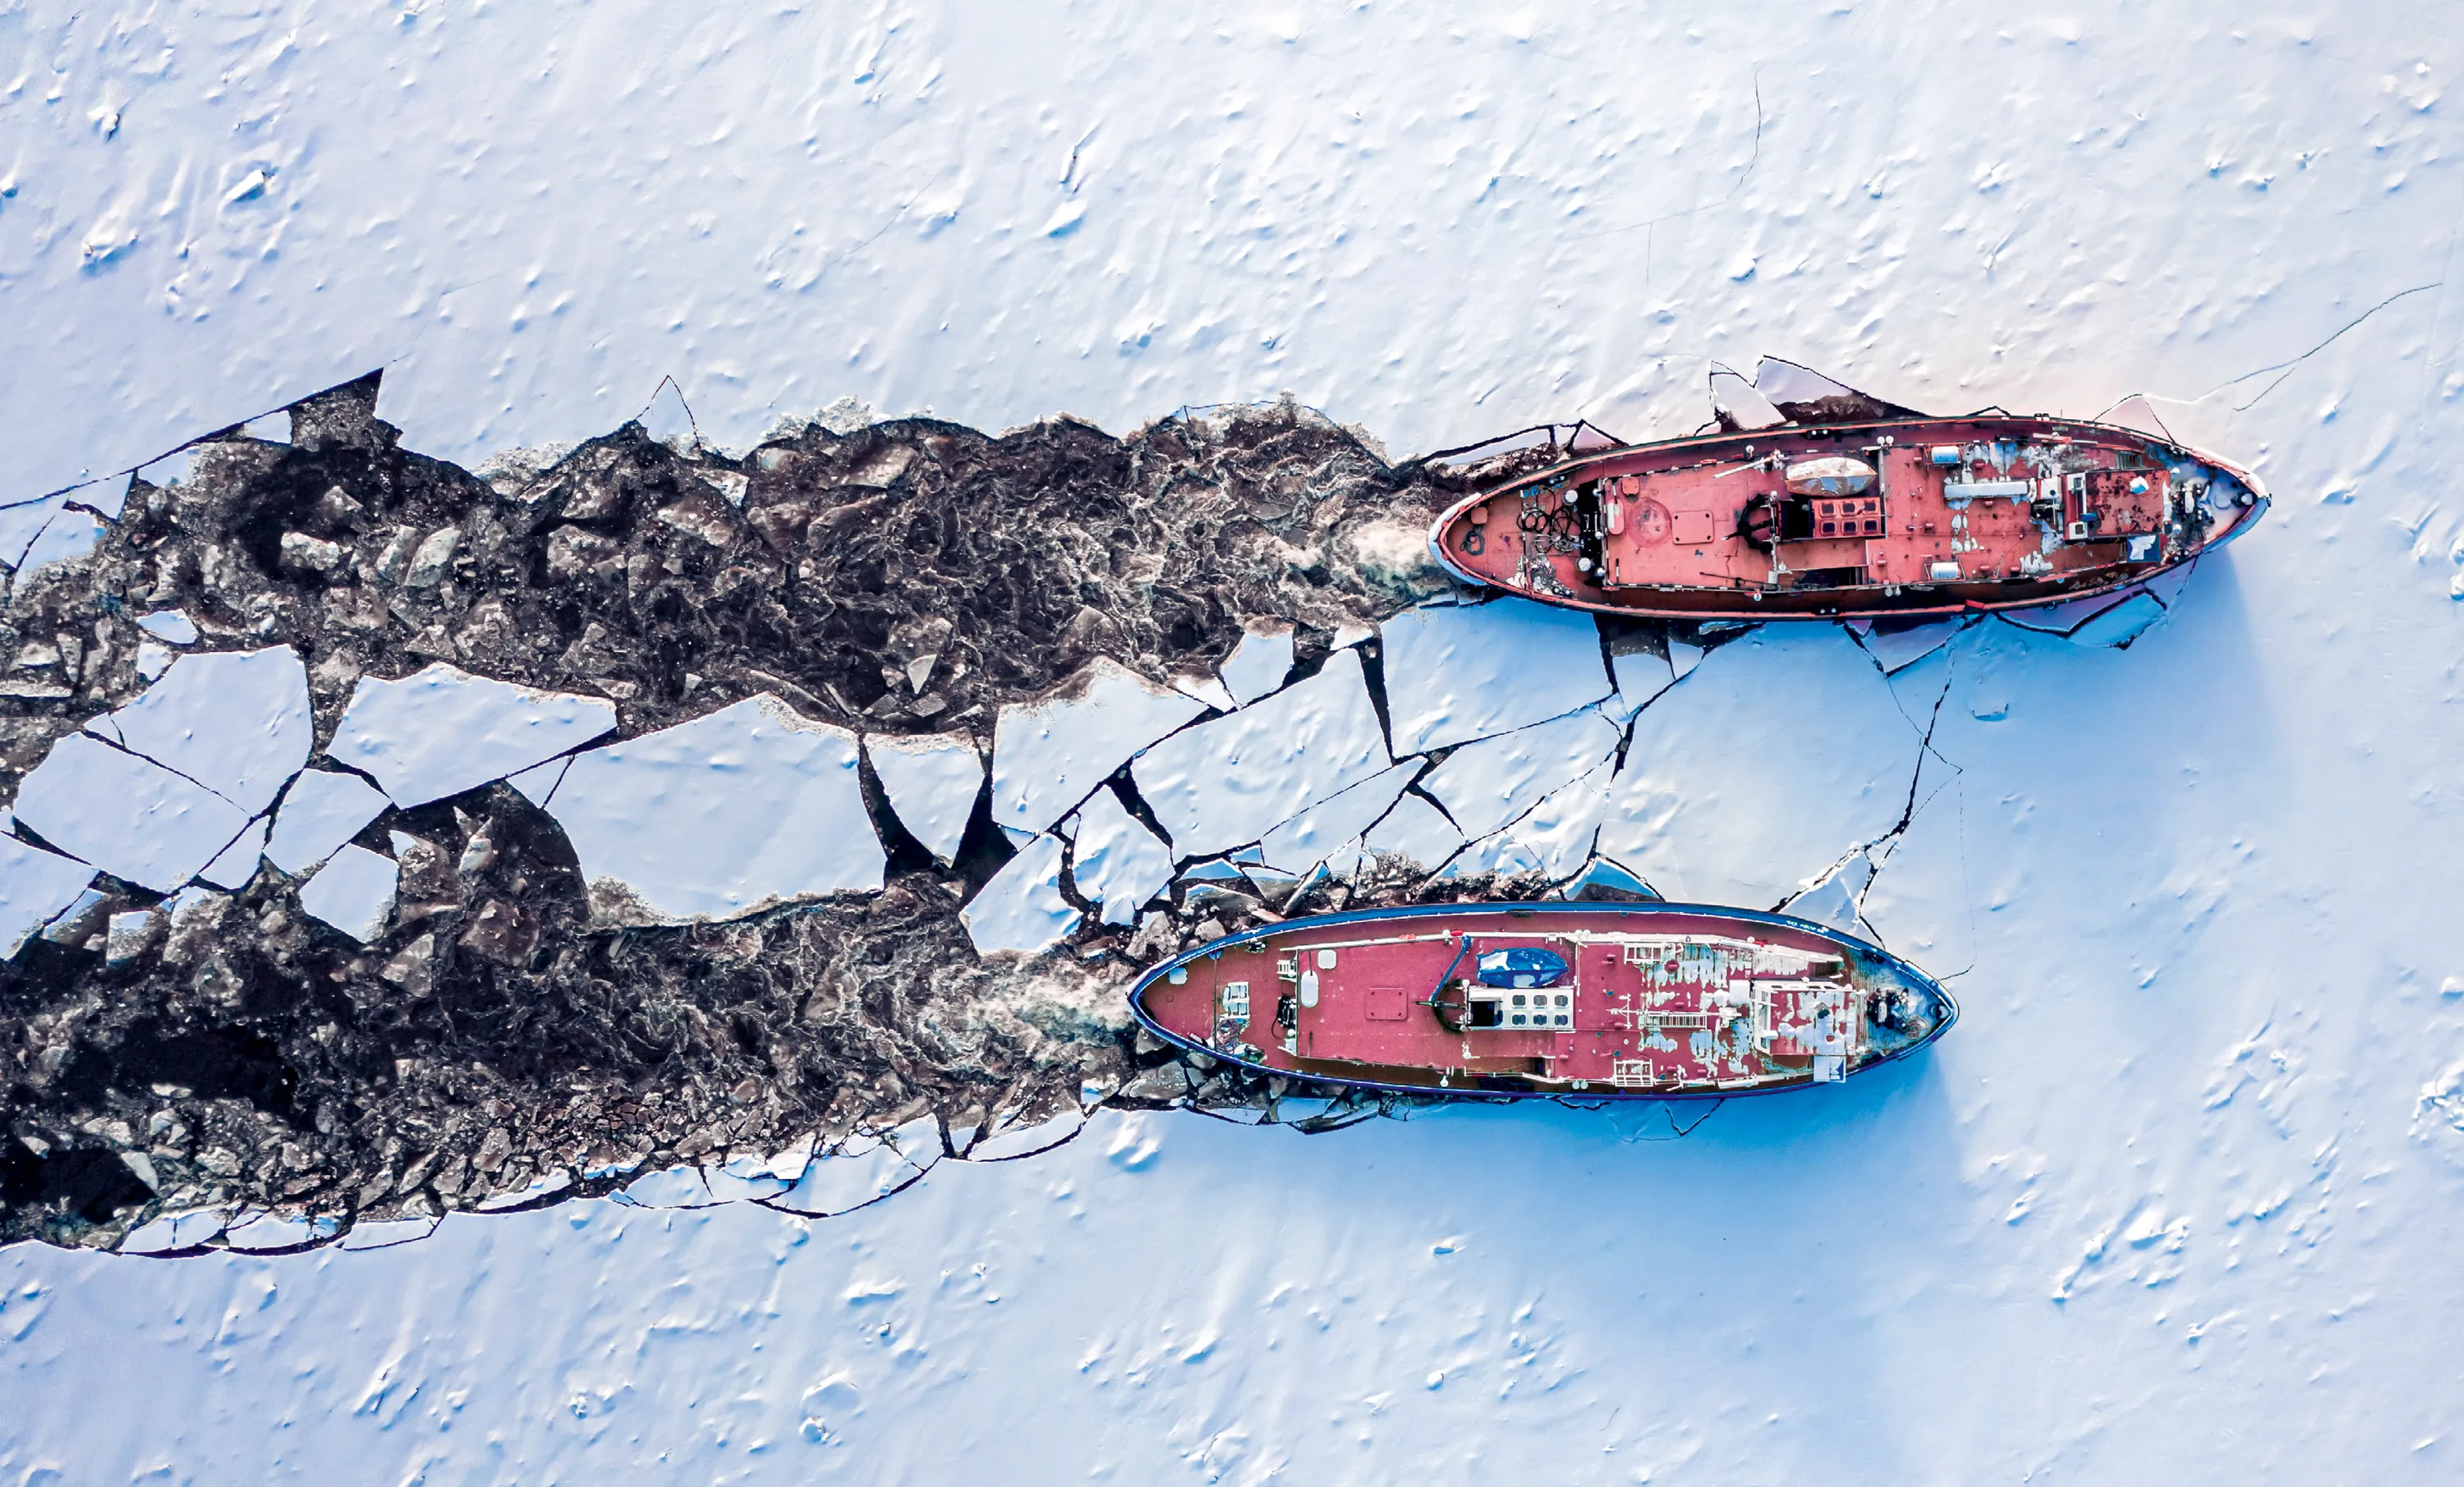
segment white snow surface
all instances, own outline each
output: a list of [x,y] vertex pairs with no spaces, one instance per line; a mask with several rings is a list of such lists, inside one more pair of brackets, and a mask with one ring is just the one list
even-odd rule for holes
[[387,807],[387,797],[358,776],[338,771],[307,770],[298,775],[282,799],[262,853],[279,870],[297,876],[329,857]]
[[1409,759],[1319,802],[1268,831],[1260,843],[1265,863],[1296,874],[1305,874],[1321,862],[1327,862],[1356,842],[1386,815],[1424,767],[1419,759]]
[[1030,703],[1006,705],[999,712],[991,768],[993,820],[1006,831],[1034,833],[1053,825],[1138,751],[1208,711],[1205,702],[1150,682],[1111,659],[1099,657],[1074,675],[1056,695]]
[[1076,813],[1077,822],[1072,839],[1071,881],[1080,895],[1098,906],[1102,923],[1119,925],[1133,923],[1138,910],[1172,883],[1174,863],[1171,849],[1129,812],[1112,789],[1100,790]]
[[179,889],[223,851],[249,825],[250,816],[223,796],[174,771],[82,733],[57,738],[42,761],[21,780],[14,810],[17,820],[61,850],[135,884],[165,894]]
[[1433,603],[1404,611],[1381,626],[1384,674],[1396,751],[1408,754],[1437,749],[1535,724],[1598,701],[1613,691],[1595,623],[1584,613],[1507,597],[1482,605]]
[[325,752],[332,758],[372,776],[398,806],[410,807],[463,793],[580,747],[616,728],[615,707],[605,699],[549,692],[472,674],[441,662],[399,680],[361,679]]
[[356,845],[343,845],[298,890],[300,906],[307,914],[365,944],[381,937],[390,918],[400,873],[395,860]]
[[1391,764],[1357,651],[1342,650],[1331,657],[1318,674],[1239,711],[1199,724],[1155,745],[1132,767],[1136,786],[1182,861],[1258,841],[1267,831],[1316,803],[1388,768]]
[[270,804],[286,780],[305,765],[315,739],[306,672],[297,652],[286,645],[247,652],[190,653],[181,656],[131,703],[88,724],[91,730],[220,794],[245,813],[254,815]]
[[[3,502],[116,468],[380,363],[407,447],[458,459],[606,431],[674,373],[707,433],[733,446],[845,393],[1000,429],[1067,407],[1123,430],[1186,403],[1294,394],[1411,453],[1583,413],[1634,439],[1698,426],[1705,366],[1772,351],[1910,405],[2097,411],[2138,389],[2185,439],[2257,461],[2278,502],[2124,652],[1981,623],[1887,685],[1920,721],[1947,685],[1917,813],[1862,900],[1881,936],[1952,982],[1967,1016],[1925,1055],[1819,1092],[1728,1103],[1682,1141],[1653,1110],[1461,1109],[1306,1140],[1195,1117],[1103,1115],[1057,1152],[934,1174],[847,1217],[811,1224],[741,1204],[676,1214],[601,1204],[446,1222],[431,1239],[367,1253],[156,1262],[24,1244],[0,1255],[0,1475],[13,1480],[942,1480],[1343,1481],[2445,1483],[2456,1471],[2452,1345],[2464,1306],[2453,1242],[2464,1174],[2464,967],[2437,933],[2459,897],[2457,449],[2464,434],[2455,234],[2462,41],[2425,7],[2374,0],[2308,11],[1871,4],[1622,12],[1488,5],[1162,11],[1151,6],[690,8],[627,1],[130,10],[34,0],[0,18],[1,235]],[[1758,865],[1727,843],[1724,813],[1769,838],[1723,750],[1853,793],[1916,727],[1760,689],[1735,642],[1636,719],[1675,800],[1718,792],[1653,866],[1771,904],[1855,846],[1856,810]],[[1837,631],[1767,628],[1758,644],[1833,667]],[[1782,1267],[1721,1284],[1749,1252]]]
[[1036,953],[1051,947],[1075,929],[1083,917],[1061,891],[1065,842],[1055,835],[1044,834],[1030,839],[961,909],[961,919],[979,953]]
[[887,858],[862,801],[856,735],[843,728],[803,718],[774,695],[763,692],[693,720],[581,754],[573,759],[545,807],[572,840],[598,915],[627,923],[677,923],[733,918],[781,903],[880,888]]
[[956,856],[985,779],[985,765],[972,739],[963,734],[922,734],[902,736],[872,734],[865,738],[865,749],[891,810],[903,826],[935,857],[946,864]]
[[1237,704],[1245,706],[1279,689],[1287,677],[1295,658],[1295,631],[1288,622],[1270,623],[1253,622],[1244,625],[1243,635],[1218,670],[1225,687]]
[[1532,809],[1544,797],[1612,759],[1623,731],[1597,709],[1587,709],[1547,722],[1460,747],[1423,779],[1422,788],[1440,803],[1460,829],[1475,838],[1498,830]]
[[1392,811],[1363,837],[1363,849],[1372,856],[1397,855],[1427,870],[1444,864],[1464,843],[1463,836],[1441,810],[1416,793],[1408,793],[1397,801]]
[[1942,690],[1944,670],[1929,666],[1905,671],[1899,693],[1845,630],[1830,625],[1775,630],[1767,625],[1713,651],[1692,676],[1639,714],[1622,767],[1611,786],[1597,849],[1648,880],[1672,900],[1769,907],[1854,847],[1876,841],[1895,827],[1906,804],[1921,753],[1922,724]]

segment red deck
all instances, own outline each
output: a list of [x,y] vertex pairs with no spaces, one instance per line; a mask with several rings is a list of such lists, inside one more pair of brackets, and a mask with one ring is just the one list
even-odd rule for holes
[[[1299,925],[1191,961],[1141,993],[1146,1013],[1177,1039],[1283,1073],[1384,1083],[1476,1089],[1502,1080],[1540,1089],[1716,1092],[1839,1079],[1877,1048],[1870,1017],[1888,1012],[1906,988],[1850,967],[1839,944],[1813,931],[1687,911],[1607,910],[1520,919],[1502,909],[1469,909],[1439,916]],[[1519,947],[1548,948],[1571,963],[1573,973],[1550,989],[1469,986],[1479,953]],[[1447,986],[1444,1017],[1431,1000]]]
[[[1840,427],[1785,427],[1631,447],[1572,462],[1456,505],[1433,528],[1432,548],[1462,578],[1545,601],[1613,612],[1759,618],[1803,615],[1924,613],[2051,603],[2143,580],[2234,536],[2264,508],[2264,489],[2244,470],[2127,428],[2038,418],[1915,419]],[[1845,498],[1790,492],[1790,466],[1839,457],[1859,462],[1875,476],[1870,488]],[[1757,541],[1739,528],[1755,511],[1770,514],[1776,530]]]

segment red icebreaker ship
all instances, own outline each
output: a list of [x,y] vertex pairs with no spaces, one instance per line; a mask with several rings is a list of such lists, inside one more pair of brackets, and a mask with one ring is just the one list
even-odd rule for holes
[[1261,1072],[1328,1085],[1481,1099],[1564,1096],[1678,1099],[1763,1093],[1833,1082],[1912,1052],[1944,1033],[1958,1014],[1950,996],[1923,973],[1877,947],[1822,926],[1774,913],[1664,903],[1554,903],[1397,908],[1297,919],[1203,944],[1151,968],[1132,991],[1132,1011],[1144,1026],[1174,1044]]
[[1753,384],[1725,368],[1711,375],[1718,431],[1643,445],[1616,446],[1582,425],[1571,459],[1457,502],[1436,520],[1429,539],[1436,558],[1459,579],[1537,601],[1603,612],[1695,620],[1916,616],[2028,608],[2129,589],[2249,530],[2268,505],[2264,485],[2247,470],[2172,441],[2142,398],[2122,404],[2111,422],[1984,412],[1958,418],[1930,417],[1855,391],[1800,366],[1766,359]]

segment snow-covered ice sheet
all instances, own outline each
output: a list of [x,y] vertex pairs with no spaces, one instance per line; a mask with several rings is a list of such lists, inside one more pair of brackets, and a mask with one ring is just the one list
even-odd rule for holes
[[[1766,628],[1722,646],[1691,676],[1642,712],[1614,784],[1598,842],[1599,851],[1648,879],[1672,899],[1768,908],[1851,849],[1885,835],[1902,817],[1916,769],[1929,697],[1912,694],[1905,711],[1891,686],[1847,632],[1831,624]],[[1929,669],[1907,676],[1933,680],[1938,694],[1940,673]]]
[[325,752],[331,758],[372,776],[398,806],[410,807],[462,793],[574,750],[615,729],[615,706],[605,699],[539,690],[469,673],[442,662],[398,680],[361,679]]
[[1207,711],[1207,704],[1172,689],[1156,686],[1110,658],[1099,658],[1070,679],[1057,695],[1031,703],[1003,706],[998,717],[991,770],[993,820],[1006,831],[1039,832],[1060,820],[1137,752]]
[[1051,947],[1075,929],[1083,917],[1061,890],[1065,843],[1057,837],[1046,834],[1030,839],[961,909],[961,918],[978,951],[1034,953]]
[[922,734],[902,736],[872,734],[864,739],[866,752],[894,816],[925,849],[946,864],[956,856],[985,780],[985,766],[973,741],[964,734]]
[[[1293,873],[1305,874],[1321,862],[1328,862],[1382,820],[1425,766],[1421,760],[1409,759],[1319,802],[1268,831],[1260,844],[1265,862]],[[1344,870],[1353,864],[1339,864],[1330,870]]]
[[1596,709],[1586,710],[1459,748],[1425,777],[1421,787],[1441,804],[1460,830],[1477,838],[1512,822],[1552,792],[1612,759],[1623,732]]
[[0,835],[0,960],[11,959],[40,928],[74,902],[95,877],[92,865],[37,848],[8,836]]
[[306,763],[314,739],[306,670],[297,653],[286,645],[247,652],[190,653],[177,658],[165,674],[128,705],[93,721],[90,730],[213,790],[250,816],[263,810],[293,775]]
[[279,870],[296,876],[319,864],[381,814],[389,803],[385,796],[361,776],[339,771],[305,770],[295,779],[281,801],[262,853]]
[[363,943],[371,943],[382,936],[391,915],[398,881],[398,864],[392,859],[355,845],[343,845],[298,889],[300,906],[309,915]]
[[1289,622],[1267,623],[1252,623],[1244,626],[1243,635],[1218,670],[1229,694],[1239,706],[1252,703],[1280,688],[1289,674],[1295,658],[1295,633]]
[[1092,796],[1077,813],[1072,842],[1071,881],[1080,895],[1098,907],[1103,923],[1118,925],[1133,923],[1138,910],[1171,884],[1174,864],[1171,849],[1129,812],[1113,790],[1104,789]]
[[1247,708],[1186,730],[1150,748],[1132,768],[1138,788],[1182,861],[1250,842],[1305,809],[1385,770],[1391,764],[1357,651],[1343,650],[1331,657],[1318,674]]
[[1478,605],[1436,603],[1406,610],[1381,626],[1384,675],[1397,752],[1413,753],[1438,749],[1544,721],[1600,700],[1613,690],[1595,624],[1587,614],[1507,598]]
[[690,721],[575,756],[546,807],[575,844],[597,916],[620,923],[674,923],[735,917],[777,904],[880,888],[887,858],[863,804],[856,736],[845,729],[803,718],[778,698],[764,692]]
[[1393,810],[1362,838],[1365,850],[1373,856],[1397,855],[1429,870],[1441,865],[1464,844],[1464,837],[1441,810],[1416,793],[1408,793],[1397,801]]
[[184,776],[82,733],[56,739],[43,759],[21,782],[14,809],[17,820],[61,850],[138,885],[165,894],[177,890],[218,856],[249,824],[249,816],[224,797]]

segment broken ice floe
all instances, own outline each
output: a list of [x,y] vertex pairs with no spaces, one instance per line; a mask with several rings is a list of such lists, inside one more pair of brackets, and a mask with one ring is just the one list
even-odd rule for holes
[[1260,844],[1265,862],[1304,876],[1321,863],[1330,863],[1330,870],[1340,874],[1357,870],[1359,854],[1356,850],[1334,862],[1343,849],[1355,846],[1361,837],[1386,816],[1424,766],[1420,760],[1411,758],[1309,807],[1267,832]]
[[1959,619],[1914,623],[1880,622],[1861,635],[1863,646],[1886,674],[1895,674],[1943,648],[1968,623]]
[[571,763],[570,757],[560,757],[506,776],[506,783],[535,806],[545,807]]
[[1537,725],[1496,735],[1458,748],[1425,778],[1422,788],[1439,801],[1456,825],[1474,839],[1499,829],[1527,813],[1549,794],[1608,762],[1619,745],[1622,731],[1596,710],[1587,709]]
[[16,819],[59,849],[139,886],[165,894],[180,888],[221,853],[249,824],[249,815],[224,797],[182,775],[82,733],[56,739],[44,758],[21,782],[15,808]]
[[164,1255],[197,1248],[220,1236],[229,1226],[233,1214],[225,1209],[211,1208],[163,1214],[130,1231],[115,1248],[118,1254],[139,1256]]
[[1877,867],[1866,851],[1860,848],[1834,866],[1804,884],[1798,893],[1782,905],[1785,912],[1853,934],[1860,932],[1859,922],[1862,896]]
[[1384,680],[1397,752],[1407,754],[1439,749],[1540,722],[1598,701],[1612,691],[1595,624],[1588,615],[1507,597],[1478,605],[1430,604],[1401,612],[1381,626]]
[[961,908],[960,919],[979,953],[1010,951],[1032,954],[1057,944],[1076,929],[1082,917],[1061,890],[1064,842],[1048,833],[1032,839]]
[[2150,594],[2143,591],[2131,595],[2121,602],[2090,618],[2070,632],[2069,639],[2078,644],[2123,648],[2167,616],[2166,607]]
[[94,866],[0,836],[0,959],[12,958],[37,930],[75,902],[94,877]]
[[172,609],[141,616],[136,623],[150,634],[169,644],[183,645],[194,644],[199,638],[199,631],[184,610]]
[[1123,926],[1133,921],[1137,910],[1168,887],[1174,874],[1172,850],[1131,814],[1111,789],[1099,789],[1077,814],[1071,876],[1079,895],[1099,907],[1102,923]]
[[388,803],[385,796],[357,775],[309,769],[297,776],[282,801],[262,854],[281,871],[296,876],[323,862],[383,812]]
[[390,918],[400,872],[395,860],[355,845],[345,845],[332,856],[321,868],[299,888],[300,908],[310,915],[365,945],[381,938]]
[[1039,833],[1060,820],[1137,752],[1207,711],[1207,704],[1178,691],[1155,685],[1110,658],[1099,658],[1076,674],[1059,694],[1030,703],[1003,706],[998,717],[992,765],[993,820],[1007,831]]
[[1071,1107],[1050,1118],[999,1123],[980,1139],[974,1142],[963,1152],[964,1159],[975,1164],[1016,1160],[1048,1151],[1075,1137],[1088,1122],[1084,1111]]
[[1393,856],[1402,859],[1425,870],[1441,866],[1464,845],[1464,837],[1439,808],[1416,793],[1405,793],[1384,819],[1363,837],[1363,849],[1373,858]]
[[1774,633],[1767,629],[1721,648],[1721,688],[1679,687],[1639,716],[1622,767],[1612,785],[1596,849],[1682,901],[1772,904],[1850,848],[1894,830],[1904,809],[1922,746],[1917,728],[1845,630],[1829,626]]
[[326,753],[330,757],[372,776],[396,804],[407,808],[463,793],[580,747],[615,729],[615,708],[605,699],[544,691],[474,675],[439,662],[399,681],[364,678],[358,684]]
[[944,1154],[937,1119],[925,1116],[877,1137],[853,1137],[826,1154],[813,1158],[789,1191],[766,1201],[770,1207],[815,1216],[830,1216],[851,1211],[906,1189],[923,1177]]
[[1621,724],[1629,720],[1675,682],[1677,675],[1669,658],[1646,649],[1613,654],[1610,661],[1614,693],[1600,704],[1600,711]]
[[1317,675],[1237,712],[1199,725],[1156,743],[1132,766],[1137,787],[1181,859],[1208,855],[1262,838],[1266,831],[1314,804],[1390,767],[1390,759],[1356,650],[1333,655]]
[[249,816],[263,810],[291,776],[306,764],[314,740],[306,671],[297,651],[286,645],[246,652],[193,653],[178,657],[164,675],[128,705],[92,721],[87,729],[214,791]]
[[195,875],[200,882],[218,887],[235,890],[245,887],[253,878],[267,840],[267,824],[260,817],[243,830],[233,842]]
[[965,734],[928,734],[902,736],[872,734],[865,739],[865,749],[893,815],[929,853],[945,865],[955,859],[986,777],[985,767],[974,742]]
[[1218,669],[1224,685],[1237,704],[1245,706],[1280,689],[1291,670],[1295,657],[1295,631],[1288,622],[1250,622],[1234,649]]
[[863,804],[855,733],[802,717],[766,692],[688,722],[575,756],[546,806],[570,839],[591,889],[594,916],[620,923],[677,923],[739,916],[773,905],[882,887],[886,856]]

